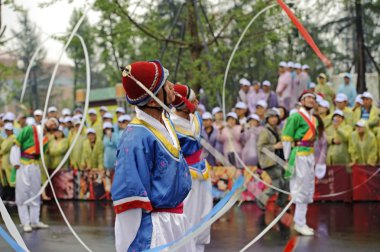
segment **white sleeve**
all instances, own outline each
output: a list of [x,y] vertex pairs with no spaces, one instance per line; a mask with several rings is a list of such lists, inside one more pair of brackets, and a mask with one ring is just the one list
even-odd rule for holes
[[139,209],[131,209],[122,213],[116,215],[115,226],[115,244],[117,252],[126,252],[134,240],[137,234],[138,230],[140,226],[142,215],[142,209],[138,208]]
[[16,166],[20,165],[21,152],[19,146],[15,145],[13,145],[10,152],[10,162],[12,166]]
[[289,158],[291,151],[291,146],[292,142],[286,141],[282,142],[283,144],[283,148],[284,156],[285,160],[289,160]]

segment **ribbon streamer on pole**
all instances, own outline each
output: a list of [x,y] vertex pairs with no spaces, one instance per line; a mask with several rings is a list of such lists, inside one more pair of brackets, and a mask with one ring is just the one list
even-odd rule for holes
[[[19,247],[22,249],[21,251],[29,251],[18,230],[12,219],[9,214],[1,198],[0,199],[0,212],[4,222],[9,232],[14,239],[18,246]],[[15,246],[14,244],[10,243],[10,244],[13,248],[17,248],[16,251],[20,251],[20,249]],[[1,235],[5,238],[6,236]],[[11,240],[10,238],[9,242]]]
[[294,24],[300,33],[315,53],[321,60],[326,66],[327,68],[331,68],[332,64],[330,60],[323,54],[315,43],[313,39],[309,33],[299,20],[297,18],[287,5],[281,0],[277,0],[278,3],[281,7],[286,13],[290,19]]

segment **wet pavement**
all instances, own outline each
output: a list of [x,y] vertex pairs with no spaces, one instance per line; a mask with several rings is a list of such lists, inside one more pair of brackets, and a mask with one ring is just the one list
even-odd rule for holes
[[[297,245],[295,251],[380,251],[380,203],[368,202],[364,203],[317,203],[310,206],[308,216],[310,226],[316,229],[315,237],[297,237],[292,230],[281,224],[269,231],[264,237],[251,247],[248,251],[283,251],[289,240],[296,236]],[[114,215],[111,203],[107,202],[62,201],[61,204],[73,228],[86,244],[94,251],[114,251],[114,240],[113,231]],[[212,233],[211,244],[206,247],[206,251],[238,251],[243,247],[265,228],[265,224],[270,218],[267,213],[267,217],[254,203],[244,203],[240,207],[236,206],[212,226]],[[41,220],[50,225],[50,229],[33,231],[32,233],[21,233],[30,251],[85,251],[67,228],[55,204],[51,202],[43,205],[41,209]],[[9,207],[9,211],[16,224],[19,223],[16,207]],[[4,240],[0,238],[0,251],[12,251]]]

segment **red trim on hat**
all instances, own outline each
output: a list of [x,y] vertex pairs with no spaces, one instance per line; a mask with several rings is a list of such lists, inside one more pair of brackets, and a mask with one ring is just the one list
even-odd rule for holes
[[155,94],[158,92],[163,83],[164,77],[164,69],[159,61],[145,61],[143,62],[137,62],[133,63],[125,68],[123,72],[122,81],[123,86],[126,92],[127,101],[133,105],[138,105],[144,103],[151,97],[128,75],[132,75],[135,79],[139,81],[148,89]]
[[176,94],[175,99],[172,103],[173,106],[177,108],[182,106],[185,102],[183,99],[186,98],[188,99],[190,95],[190,88],[186,85],[180,84],[178,83],[174,85],[174,91]]

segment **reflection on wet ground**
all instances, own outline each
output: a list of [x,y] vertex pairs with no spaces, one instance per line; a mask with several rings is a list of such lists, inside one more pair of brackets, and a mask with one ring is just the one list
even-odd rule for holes
[[[312,237],[298,237],[296,251],[380,251],[380,203],[371,203],[317,203],[310,206],[308,216],[310,226],[316,229],[316,235]],[[93,251],[114,251],[114,239],[113,230],[114,216],[112,204],[107,202],[62,201],[61,204],[70,222],[77,233]],[[212,226],[212,235],[211,244],[206,247],[206,251],[238,251],[265,228],[265,224],[271,217],[263,213],[254,203],[245,203],[239,207],[235,207]],[[31,233],[21,233],[30,251],[85,251],[67,228],[55,204],[46,202],[41,209],[41,220],[52,226],[47,230],[38,230]],[[272,229],[264,237],[251,247],[249,251],[282,251],[290,239],[294,238],[295,232],[281,224]],[[8,208],[15,223],[19,223],[16,206]],[[0,238],[0,251],[12,251],[5,241]]]

